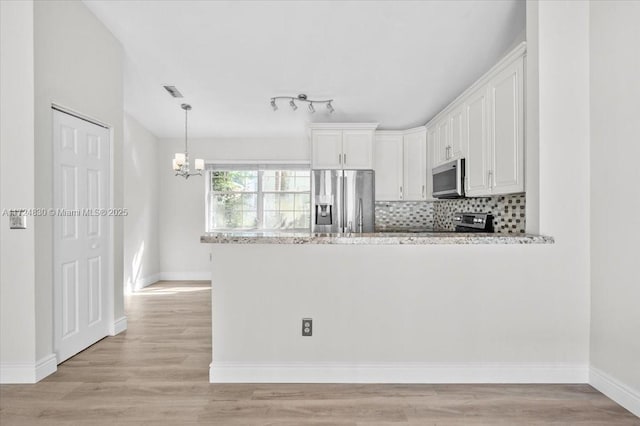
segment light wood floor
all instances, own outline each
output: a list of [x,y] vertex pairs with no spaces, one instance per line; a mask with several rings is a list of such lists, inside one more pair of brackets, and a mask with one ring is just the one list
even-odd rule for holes
[[117,336],[106,338],[59,366],[57,372],[35,385],[0,385],[0,425],[117,425],[122,424],[159,425],[337,425],[344,426],[369,425],[584,425],[640,425],[640,420],[588,385],[266,385],[214,385],[208,383],[208,365],[211,359],[210,290],[207,282],[160,282],[126,299],[129,330]]

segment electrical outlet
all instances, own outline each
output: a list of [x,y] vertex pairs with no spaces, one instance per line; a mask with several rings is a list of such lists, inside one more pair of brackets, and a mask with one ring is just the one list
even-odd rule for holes
[[312,327],[313,329],[312,323],[312,319],[310,318],[303,318],[302,321],[302,336],[312,336]]
[[10,210],[10,229],[27,229],[26,222],[26,215],[24,211],[20,210]]

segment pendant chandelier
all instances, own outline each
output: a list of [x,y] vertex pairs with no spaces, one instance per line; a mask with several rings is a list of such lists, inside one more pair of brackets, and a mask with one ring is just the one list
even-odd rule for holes
[[188,111],[193,108],[188,104],[182,104],[181,107],[185,112],[185,149],[184,153],[176,153],[173,162],[173,169],[175,172],[175,176],[181,176],[187,179],[191,176],[197,175],[201,176],[204,169],[204,159],[195,159],[194,167],[195,171],[191,173],[188,149],[188,137],[187,129],[188,119],[187,121]]
[[300,94],[296,97],[282,96],[271,97],[270,104],[274,112],[278,110],[278,107],[276,103],[276,99],[282,99],[289,100],[289,105],[294,111],[298,109],[298,107],[295,102],[304,102],[308,103],[308,111],[315,114],[316,110],[313,104],[325,104],[326,108],[329,113],[333,113],[334,109],[331,103],[334,99],[324,100],[314,100],[308,99],[307,94]]

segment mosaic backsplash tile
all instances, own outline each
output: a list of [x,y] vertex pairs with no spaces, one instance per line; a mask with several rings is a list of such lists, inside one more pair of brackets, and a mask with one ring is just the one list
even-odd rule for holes
[[435,201],[434,206],[434,227],[438,228],[451,230],[455,229],[451,219],[454,212],[490,213],[494,215],[494,231],[497,233],[525,233],[525,206],[526,198],[524,193],[499,196],[475,198],[467,198]]
[[405,229],[428,228],[432,228],[434,223],[433,208],[433,203],[429,202],[411,201],[387,202],[375,202],[375,220],[376,230],[381,231],[392,229],[396,229],[400,230]]
[[392,202],[375,202],[375,209],[376,231],[433,228],[438,229],[455,230],[452,220],[453,214],[457,212],[470,212],[491,213],[494,217],[494,229],[496,233],[525,233],[525,212],[526,198],[524,193],[500,196],[443,200],[431,202],[410,201]]

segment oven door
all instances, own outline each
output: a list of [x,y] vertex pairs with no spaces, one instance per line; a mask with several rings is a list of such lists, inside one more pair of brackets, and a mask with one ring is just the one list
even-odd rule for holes
[[464,197],[464,159],[459,159],[437,167],[432,170],[433,193],[434,198],[455,198]]

